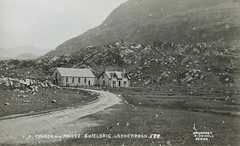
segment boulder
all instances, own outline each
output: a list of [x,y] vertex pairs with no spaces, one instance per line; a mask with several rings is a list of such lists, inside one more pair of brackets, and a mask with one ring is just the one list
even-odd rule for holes
[[11,104],[7,102],[5,102],[5,103],[3,104],[7,106]]

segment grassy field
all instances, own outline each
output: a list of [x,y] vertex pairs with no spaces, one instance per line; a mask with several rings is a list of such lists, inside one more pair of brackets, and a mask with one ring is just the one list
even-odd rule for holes
[[[186,87],[179,87],[165,86],[158,88],[152,88],[148,87],[142,88],[103,88],[99,89],[115,93],[123,99],[123,104],[116,105],[102,112],[86,117],[89,121],[97,122],[99,126],[88,128],[84,131],[79,131],[80,134],[111,134],[112,138],[86,138],[65,139],[57,143],[45,144],[48,145],[124,145],[143,146],[147,145],[160,146],[182,145],[187,146],[209,145],[224,146],[236,146],[240,145],[240,95],[239,91],[233,91],[231,88],[220,91],[209,91]],[[0,106],[0,117],[15,114],[27,113],[32,114],[36,114],[39,112],[44,112],[50,110],[56,110],[69,107],[82,105],[97,98],[96,95],[89,94],[89,92],[65,89],[45,89],[41,90],[35,94],[21,94],[18,92],[11,91],[0,88],[1,97]],[[160,134],[160,137],[154,138],[113,138],[116,134],[140,134],[150,136],[153,134]],[[212,132],[214,137],[210,138],[206,141],[197,141],[192,133],[196,131],[201,132]],[[52,103],[52,100],[56,100],[56,103]],[[7,101],[10,105],[4,105]],[[25,95],[20,97],[17,95]]]
[[[86,134],[111,134],[112,136],[115,134],[160,134],[160,138],[153,139],[149,138],[87,138],[64,140],[56,145],[132,145],[136,146],[147,145],[160,145],[165,146],[176,145],[193,146],[198,145],[235,146],[240,145],[240,112],[239,108],[240,104],[239,99],[239,92],[233,92],[229,90],[208,93],[204,91],[192,93],[190,92],[180,92],[181,88],[175,88],[163,87],[158,89],[154,88],[143,88],[121,89],[105,89],[120,95],[126,104],[117,105],[108,110],[88,117],[90,119],[94,121],[98,121],[101,125],[79,133]],[[193,134],[194,131],[203,132],[212,132],[214,137],[211,138],[206,141],[196,141]]]
[[38,91],[40,92],[35,92],[35,94],[25,93],[21,93],[17,91],[13,91],[6,88],[8,87],[1,86],[0,89],[0,99],[1,97],[0,104],[0,117],[2,117],[17,114],[35,114],[43,112],[49,112],[47,111],[57,110],[65,108],[78,106],[83,105],[96,99],[97,99],[97,95],[96,94],[92,94],[88,92],[79,90],[61,89],[42,89]]

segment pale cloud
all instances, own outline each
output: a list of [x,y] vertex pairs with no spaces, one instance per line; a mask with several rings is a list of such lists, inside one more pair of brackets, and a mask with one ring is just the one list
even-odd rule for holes
[[127,0],[0,0],[0,47],[10,47],[28,44],[37,46],[38,47],[42,47],[54,49],[58,45],[69,39],[78,35],[88,30],[101,24],[104,19],[118,6]]

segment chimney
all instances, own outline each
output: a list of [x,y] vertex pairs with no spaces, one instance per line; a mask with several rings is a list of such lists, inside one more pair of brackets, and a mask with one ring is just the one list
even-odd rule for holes
[[123,73],[125,76],[126,72],[125,69],[123,69]]
[[104,70],[105,74],[107,72],[107,68],[104,68],[103,72]]

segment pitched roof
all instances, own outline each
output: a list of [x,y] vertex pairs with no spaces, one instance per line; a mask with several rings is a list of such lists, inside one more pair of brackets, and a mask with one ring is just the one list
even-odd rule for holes
[[127,77],[129,80],[130,78],[126,73],[124,74],[123,72],[117,71],[106,71],[105,73],[108,77],[109,78],[111,79],[113,76],[117,77],[118,79],[122,79],[123,77]]
[[57,68],[57,69],[61,75],[61,76],[72,77],[88,77],[95,78],[95,76],[90,69],[83,69],[67,68]]

